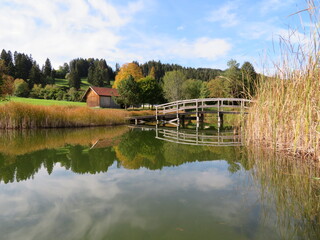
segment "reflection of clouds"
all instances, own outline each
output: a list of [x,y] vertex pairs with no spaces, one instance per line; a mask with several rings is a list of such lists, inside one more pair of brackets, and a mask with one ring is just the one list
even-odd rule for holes
[[[114,233],[119,227],[126,226],[122,231],[128,230],[127,228],[149,231],[156,228],[160,228],[165,224],[163,220],[167,215],[174,220],[176,211],[186,212],[196,210],[200,214],[209,212],[213,218],[228,220],[232,217],[234,222],[242,220],[247,216],[238,217],[239,212],[243,206],[243,202],[239,201],[239,194],[232,189],[233,184],[236,179],[229,174],[226,162],[222,170],[220,161],[216,164],[203,162],[182,165],[182,167],[166,168],[161,171],[151,171],[144,169],[134,170],[117,169],[113,166],[105,173],[94,175],[79,175],[68,172],[56,166],[52,175],[48,176],[43,168],[34,179],[14,184],[0,185],[0,232],[5,239],[34,239],[79,239],[87,237],[93,239],[101,239]],[[253,196],[247,203],[248,207],[253,204],[257,196]]]

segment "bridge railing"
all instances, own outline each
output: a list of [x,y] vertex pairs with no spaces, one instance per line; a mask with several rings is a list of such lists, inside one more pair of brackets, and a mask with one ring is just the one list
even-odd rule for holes
[[192,111],[196,112],[208,110],[213,108],[218,111],[222,111],[226,108],[231,109],[234,111],[245,111],[249,106],[252,101],[247,99],[231,98],[204,98],[202,99],[195,99],[181,100],[163,104],[156,106],[156,115],[167,114],[179,113],[181,112]]
[[219,133],[212,134],[210,135],[198,132],[199,131],[189,132],[181,132],[177,130],[161,129],[156,129],[156,138],[162,140],[175,143],[191,145],[217,146],[242,146],[242,139],[241,135],[236,135],[232,132]]

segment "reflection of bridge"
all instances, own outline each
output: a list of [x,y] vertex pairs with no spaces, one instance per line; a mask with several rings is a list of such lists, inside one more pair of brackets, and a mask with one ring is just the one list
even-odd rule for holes
[[224,114],[240,114],[243,116],[247,114],[246,110],[251,102],[251,100],[235,98],[206,98],[204,99],[197,99],[181,100],[164,104],[157,105],[155,115],[143,116],[134,116],[129,118],[130,122],[136,124],[148,122],[155,122],[158,124],[164,124],[168,123],[176,126],[180,126],[180,123],[184,128],[185,120],[196,120],[198,126],[204,122],[205,114],[217,114],[218,118],[218,127],[223,127],[223,118]]
[[186,132],[182,132],[177,129],[177,130],[170,129],[156,128],[156,138],[162,140],[182,144],[192,145],[215,146],[242,146],[242,140],[241,135],[236,135],[232,132],[215,132],[210,135],[206,133],[198,131],[198,127],[196,130]]

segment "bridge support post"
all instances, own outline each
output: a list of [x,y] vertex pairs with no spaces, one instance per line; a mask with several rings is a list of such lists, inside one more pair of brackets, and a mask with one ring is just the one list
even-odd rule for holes
[[185,117],[183,114],[181,117],[181,122],[182,128],[185,128]]
[[222,128],[223,126],[223,113],[219,112],[218,113],[218,128]]
[[200,115],[200,120],[199,118],[200,122],[200,129],[203,129],[204,127],[204,113],[203,113],[201,114]]

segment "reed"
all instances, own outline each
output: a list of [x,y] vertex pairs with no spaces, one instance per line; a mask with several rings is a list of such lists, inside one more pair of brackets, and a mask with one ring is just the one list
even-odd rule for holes
[[119,109],[91,109],[86,107],[66,106],[43,106],[26,104],[20,103],[10,102],[0,106],[0,129],[22,129],[45,128],[59,128],[82,127],[117,125],[127,123],[125,118],[136,113],[131,113],[127,111]]
[[251,147],[248,152],[248,164],[252,167],[250,171],[260,192],[261,202],[265,206],[265,210],[263,216],[266,220],[275,221],[271,215],[268,206],[275,206],[277,215],[276,216],[277,224],[279,233],[283,235],[283,239],[295,239],[294,236],[288,237],[290,233],[299,237],[296,239],[317,239],[320,233],[320,204],[319,200],[320,186],[320,165],[311,159],[304,160],[302,159],[298,160],[292,156],[285,155],[281,153],[273,153],[263,148]]
[[292,40],[296,33],[293,31],[290,39],[282,39],[280,43],[281,54],[282,58],[280,63],[274,63],[274,67],[276,71],[273,76],[267,79],[262,79],[255,98],[255,102],[250,109],[248,119],[246,123],[246,138],[249,144],[255,143],[264,144],[277,150],[285,150],[291,153],[306,156],[312,156],[320,161],[320,75],[319,62],[320,58],[319,43],[320,36],[319,27],[320,18],[316,7],[312,1],[308,1],[308,10],[313,27],[310,31],[299,44]]

